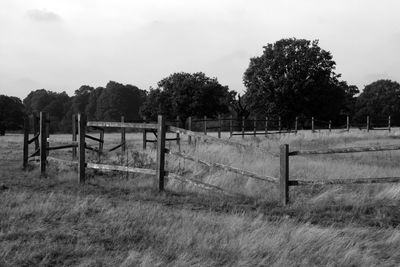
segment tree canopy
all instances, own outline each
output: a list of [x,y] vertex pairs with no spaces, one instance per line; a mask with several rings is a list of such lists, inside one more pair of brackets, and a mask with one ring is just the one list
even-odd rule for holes
[[16,97],[13,97],[4,95],[0,95],[0,135],[4,135],[6,130],[17,130],[22,128],[24,115],[24,107],[20,99]]
[[334,72],[335,66],[331,53],[319,47],[318,40],[311,41],[303,39],[289,38],[291,39],[283,39],[271,44],[264,46],[263,54],[258,57],[251,58],[249,66],[245,72],[243,78],[244,83],[246,87],[246,101],[249,106],[250,111],[254,114],[266,116],[281,116],[287,119],[292,119],[296,116],[317,116],[323,119],[333,119],[339,115],[343,109],[347,93],[354,93],[351,91],[346,91],[343,84],[338,81],[340,76]]
[[201,72],[193,73],[193,74],[181,72],[182,73],[175,73],[165,78],[158,82],[158,88],[150,90],[140,112],[149,119],[156,119],[156,114],[164,114],[170,119],[174,119],[178,115],[183,122],[190,116],[203,116],[214,117],[219,114],[223,114],[229,112],[229,107],[236,93],[229,90],[227,86],[222,86],[216,78],[210,78]]

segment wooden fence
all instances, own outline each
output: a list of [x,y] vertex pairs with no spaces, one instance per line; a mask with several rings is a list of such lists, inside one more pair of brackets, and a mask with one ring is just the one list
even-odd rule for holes
[[[49,117],[47,113],[41,112],[39,117],[35,115],[25,119],[24,124],[23,167],[26,168],[29,158],[36,158],[39,154],[41,176],[46,176],[46,161],[56,161],[78,166],[78,183],[85,183],[85,169],[90,169],[120,171],[156,176],[159,191],[163,191],[165,177],[196,185],[206,189],[215,190],[230,195],[238,195],[234,193],[228,192],[217,186],[186,178],[181,177],[165,170],[165,154],[195,162],[209,168],[217,168],[250,178],[279,185],[281,201],[283,205],[289,204],[289,187],[320,184],[324,185],[335,184],[385,183],[391,183],[400,182],[400,177],[365,178],[345,179],[313,180],[290,179],[289,166],[289,158],[295,156],[304,156],[324,154],[369,152],[380,151],[400,150],[400,145],[339,148],[320,150],[289,151],[289,145],[285,144],[280,147],[280,154],[275,154],[259,148],[218,137],[209,136],[206,132],[201,133],[179,128],[179,119],[175,122],[177,126],[167,125],[164,116],[158,116],[158,121],[151,123],[135,123],[125,122],[124,117],[121,118],[121,122],[107,122],[87,121],[85,115],[72,116],[72,139],[70,143],[56,146],[49,146]],[[193,139],[200,139],[245,149],[258,150],[263,153],[267,153],[272,156],[280,158],[280,178],[261,175],[224,164],[213,162],[208,162],[180,152],[173,152],[165,148],[166,141],[176,141],[179,146],[180,135],[187,135],[189,141]],[[155,136],[154,142],[157,146],[157,161],[156,169],[147,169],[87,162],[85,150],[91,150],[103,154],[104,130],[109,127],[121,129],[121,142],[107,151],[113,151],[119,148],[124,152],[126,148],[126,128],[139,129],[143,131],[143,149],[148,141],[146,136],[147,132],[152,132]],[[78,161],[68,161],[49,157],[49,151],[72,148],[72,160]],[[99,147],[91,147],[86,142],[86,138],[98,142]],[[88,134],[89,128],[99,131],[99,138]],[[176,138],[166,139],[166,132],[176,133]],[[33,142],[36,150],[29,156],[29,147]],[[33,137],[29,138],[31,128],[30,121],[33,125]]]

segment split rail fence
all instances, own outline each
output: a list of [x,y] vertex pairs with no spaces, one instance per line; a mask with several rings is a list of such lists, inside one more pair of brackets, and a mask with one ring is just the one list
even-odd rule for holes
[[[72,139],[70,143],[56,146],[49,146],[49,114],[41,111],[40,116],[34,115],[24,121],[23,167],[26,168],[30,158],[39,159],[40,163],[41,176],[46,176],[46,164],[48,160],[65,162],[78,165],[78,180],[81,184],[85,183],[86,169],[93,169],[109,171],[119,171],[144,174],[155,176],[158,181],[159,192],[164,190],[165,176],[182,182],[189,183],[208,189],[215,190],[228,195],[235,195],[217,186],[186,178],[165,170],[165,154],[189,160],[210,168],[217,168],[254,179],[275,184],[280,187],[280,198],[283,205],[289,204],[289,186],[348,184],[395,183],[400,182],[400,177],[365,178],[317,180],[311,180],[301,179],[291,180],[289,170],[289,157],[341,153],[373,152],[378,151],[400,150],[400,145],[338,148],[322,150],[290,151],[287,144],[281,145],[279,155],[259,148],[222,138],[210,136],[207,132],[201,133],[179,128],[179,119],[171,124],[176,124],[176,126],[166,124],[165,117],[160,115],[157,122],[132,123],[124,121],[124,117],[121,118],[121,122],[109,122],[87,121],[86,116],[80,114],[72,116]],[[252,150],[257,149],[264,153],[280,158],[280,177],[261,175],[224,164],[213,162],[208,162],[183,153],[170,151],[165,146],[166,141],[176,141],[180,144],[181,135],[188,135],[188,143],[192,139],[199,139]],[[126,148],[126,128],[143,130],[143,148],[146,149],[147,133],[152,132],[156,138],[153,142],[157,145],[157,164],[155,169],[147,169],[105,164],[86,162],[86,150],[96,151],[100,156],[104,149],[104,129],[109,128],[121,128],[121,142],[107,151],[113,151],[119,148],[124,152]],[[77,161],[68,161],[49,157],[49,150],[72,149],[72,159]],[[94,148],[86,143],[86,138],[98,142],[99,146]],[[88,134],[89,128],[99,131],[99,138]],[[167,131],[176,134],[175,138],[166,139]],[[33,142],[36,150],[29,156],[29,147]],[[33,124],[33,138],[28,138],[31,130]]]

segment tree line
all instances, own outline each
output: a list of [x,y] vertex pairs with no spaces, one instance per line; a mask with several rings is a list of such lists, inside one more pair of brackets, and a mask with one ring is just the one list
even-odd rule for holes
[[335,72],[336,64],[331,53],[321,48],[317,40],[312,41],[303,39],[288,38],[264,46],[261,55],[252,58],[242,78],[246,88],[245,92],[241,95],[218,82],[217,78],[208,77],[202,72],[192,73],[178,72],[159,80],[156,88],[151,88],[147,91],[132,85],[111,81],[104,87],[95,88],[84,84],[70,97],[64,92],[59,93],[42,89],[31,91],[23,101],[15,97],[0,95],[0,135],[6,130],[17,130],[22,128],[23,117],[34,112],[45,111],[51,115],[51,132],[66,132],[71,130],[71,116],[75,113],[86,113],[90,120],[116,121],[123,115],[126,121],[155,120],[158,114],[165,114],[170,121],[178,116],[183,123],[189,116],[198,117],[206,116],[212,118],[218,115],[226,116],[231,115],[238,118],[261,117],[277,118],[281,117],[283,121],[294,121],[295,117],[303,118],[316,117],[321,120],[329,120],[338,125],[344,121],[343,117],[350,116],[354,122],[364,122],[366,116],[385,117],[391,116],[394,123],[400,123],[400,83],[389,80],[378,80],[364,87],[361,93],[357,87],[341,79],[341,75]]

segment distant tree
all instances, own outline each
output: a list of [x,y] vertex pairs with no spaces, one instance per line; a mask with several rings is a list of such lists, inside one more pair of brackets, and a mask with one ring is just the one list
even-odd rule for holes
[[124,85],[110,80],[105,89],[101,93],[97,100],[96,113],[96,118],[104,120],[120,120],[121,116],[125,116],[125,120],[131,121],[135,120],[139,120],[139,109],[142,104],[145,100],[145,91],[140,89],[135,86],[131,85]]
[[16,97],[12,97],[4,95],[0,95],[0,135],[4,135],[6,130],[17,130],[22,128],[24,115],[24,107],[20,99]]
[[100,120],[100,119],[102,116],[102,114],[98,114],[96,113],[97,109],[97,102],[104,89],[104,87],[98,87],[90,93],[88,100],[87,107],[86,105],[85,111],[87,115],[89,120]]
[[386,118],[390,115],[395,122],[400,123],[400,85],[398,82],[389,80],[378,80],[366,86],[363,91],[358,97],[355,106],[356,111],[355,118],[356,121],[365,121],[366,116]]
[[94,89],[93,87],[87,85],[83,85],[77,90],[76,90],[74,95],[72,98],[72,112],[75,113],[85,113],[87,105],[88,105],[90,96],[93,93]]
[[320,48],[318,44],[318,40],[311,41],[303,39],[292,39],[283,39],[271,44],[264,46],[264,50],[262,56],[251,58],[249,66],[245,72],[243,78],[246,88],[246,103],[253,114],[272,117],[275,116],[280,116],[288,120],[293,120],[295,116],[304,116],[306,117],[317,116],[322,119],[334,119],[340,115],[346,97],[346,93],[343,89],[338,80],[340,76],[334,72],[335,66],[331,53]]
[[216,78],[209,78],[203,72],[193,73],[193,74],[181,72],[182,73],[175,73],[165,78],[158,82],[158,88],[150,90],[146,100],[140,112],[149,119],[156,119],[156,114],[164,114],[170,119],[174,119],[178,115],[183,123],[190,116],[203,116],[214,117],[219,114],[223,114],[229,112],[229,106],[231,105],[235,95],[235,92],[229,90],[227,86],[222,86]]
[[247,119],[250,114],[250,112],[248,107],[249,105],[245,100],[239,93],[236,98],[232,101],[231,107],[236,114],[236,117],[239,118],[245,117]]

